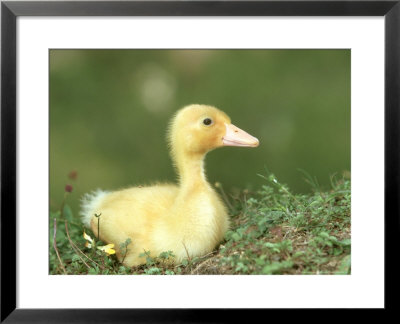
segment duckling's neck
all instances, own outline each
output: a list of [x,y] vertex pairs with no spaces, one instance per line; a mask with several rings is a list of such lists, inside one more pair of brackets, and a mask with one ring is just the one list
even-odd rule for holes
[[179,156],[176,162],[178,170],[181,189],[189,189],[193,187],[204,186],[208,185],[205,175],[204,170],[204,162],[205,154],[188,154]]

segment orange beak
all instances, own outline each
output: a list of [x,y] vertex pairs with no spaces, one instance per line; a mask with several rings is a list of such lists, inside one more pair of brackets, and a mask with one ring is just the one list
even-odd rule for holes
[[257,147],[259,144],[259,140],[251,135],[232,124],[226,124],[225,122],[226,130],[226,134],[222,137],[223,145],[226,146],[251,147]]

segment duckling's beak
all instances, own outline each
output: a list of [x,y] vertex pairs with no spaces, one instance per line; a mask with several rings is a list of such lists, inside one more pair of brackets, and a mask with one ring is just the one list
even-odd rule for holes
[[227,124],[225,123],[226,128],[226,132],[222,139],[224,147],[225,146],[229,146],[248,147],[257,147],[259,144],[259,140],[251,135],[232,124]]

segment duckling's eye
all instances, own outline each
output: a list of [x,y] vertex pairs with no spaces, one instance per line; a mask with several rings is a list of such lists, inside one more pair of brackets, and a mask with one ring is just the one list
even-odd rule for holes
[[212,120],[210,118],[206,118],[203,120],[203,124],[208,126],[209,125],[213,124],[212,123]]

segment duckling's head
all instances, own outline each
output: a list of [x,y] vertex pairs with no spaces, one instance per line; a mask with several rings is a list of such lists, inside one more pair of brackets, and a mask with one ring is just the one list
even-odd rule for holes
[[222,111],[212,106],[200,105],[190,105],[179,110],[171,121],[169,133],[169,140],[173,156],[179,154],[185,154],[204,155],[209,151],[219,147],[226,146],[255,147],[259,145],[259,140],[232,124],[230,118]]

